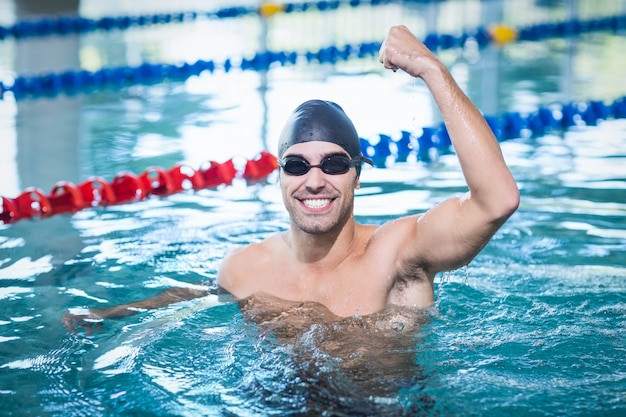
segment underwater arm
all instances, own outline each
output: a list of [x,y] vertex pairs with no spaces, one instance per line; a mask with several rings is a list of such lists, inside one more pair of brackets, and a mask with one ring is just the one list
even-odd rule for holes
[[404,254],[404,259],[415,259],[417,253],[430,274],[459,267],[468,263],[484,246],[498,229],[517,208],[519,203],[519,192],[515,181],[506,165],[496,138],[483,116],[458,85],[442,62],[404,26],[397,26],[390,29],[388,36],[381,48],[379,58],[385,67],[394,70],[401,69],[413,77],[419,77],[424,81],[440,110],[470,191],[460,197],[448,199],[418,218],[416,228]]
[[76,311],[71,311],[65,314],[61,321],[68,329],[73,332],[80,328],[84,328],[89,336],[93,330],[99,330],[104,319],[112,319],[127,317],[147,310],[151,310],[161,308],[177,302],[184,301],[205,296],[209,294],[209,289],[202,289],[200,284],[194,287],[173,287],[166,290],[153,297],[112,307],[100,308]]

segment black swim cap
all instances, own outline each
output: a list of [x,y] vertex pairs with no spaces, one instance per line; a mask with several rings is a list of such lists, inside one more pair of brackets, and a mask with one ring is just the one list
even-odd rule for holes
[[[278,156],[280,160],[286,150],[294,144],[313,141],[324,141],[334,143],[342,147],[353,159],[372,164],[371,160],[362,154],[359,137],[353,124],[340,106],[333,102],[321,100],[309,100],[297,107],[287,121],[280,135],[278,146]],[[356,167],[359,175],[361,167],[359,163]]]

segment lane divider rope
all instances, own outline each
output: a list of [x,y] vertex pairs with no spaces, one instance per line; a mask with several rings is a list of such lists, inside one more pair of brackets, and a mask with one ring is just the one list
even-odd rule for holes
[[[87,93],[109,88],[121,88],[133,85],[151,85],[165,81],[182,81],[206,72],[211,74],[220,69],[226,73],[237,67],[241,70],[268,71],[274,66],[295,65],[300,62],[317,62],[321,64],[334,64],[338,62],[377,56],[382,42],[365,42],[359,44],[335,45],[312,51],[301,52],[293,51],[266,51],[257,53],[251,58],[242,58],[237,65],[236,60],[229,58],[220,63],[210,60],[198,60],[194,63],[172,64],[156,64],[144,63],[138,66],[126,66],[102,68],[94,72],[83,70],[70,70],[59,73],[47,73],[35,76],[24,75],[18,76],[8,83],[0,82],[0,99],[4,99],[6,93],[11,93],[16,100],[27,98],[53,97],[62,93],[70,96],[81,93]],[[470,39],[475,41],[482,49],[492,43],[503,45],[514,40],[533,41],[545,40],[549,38],[574,36],[594,31],[607,31],[618,33],[626,31],[626,15],[620,15],[603,18],[587,20],[573,20],[550,24],[542,24],[516,29],[501,25],[495,25],[489,28],[479,28],[471,32],[465,32],[459,35],[445,34],[429,34],[424,40],[425,46],[434,51],[455,48],[463,48]]]
[[[175,23],[182,23],[194,21],[201,19],[222,19],[243,17],[249,15],[258,15],[265,18],[281,13],[305,12],[311,10],[323,11],[335,10],[342,6],[348,6],[355,8],[368,5],[375,6],[397,3],[403,3],[397,0],[368,0],[326,1],[322,0],[296,3],[284,3],[264,2],[257,7],[253,6],[239,6],[222,8],[215,11],[201,12],[197,11],[187,12],[163,13],[149,15],[106,17],[95,19],[78,16],[55,16],[38,19],[26,19],[9,26],[0,26],[0,41],[10,38],[21,39],[32,37],[43,37],[55,35],[81,34],[96,31],[126,30],[133,27],[137,27]],[[415,0],[404,0],[404,2],[418,2]]]
[[[65,181],[57,182],[48,196],[38,188],[28,187],[16,198],[2,197],[2,210],[0,214],[0,221],[6,224],[29,218],[42,218],[62,213],[69,213],[88,208],[140,201],[152,196],[162,197],[187,190],[197,190],[231,184],[235,178],[240,177],[251,183],[264,179],[278,168],[277,157],[264,150],[257,158],[247,161],[242,172],[237,170],[232,158],[224,163],[208,162],[196,170],[186,165],[178,164],[168,170],[158,167],[150,167],[138,176],[129,172],[121,172],[109,183],[98,177],[93,177],[78,185]],[[601,120],[626,118],[626,95],[607,105],[600,101],[579,102],[540,108],[534,112],[524,115],[518,112],[506,112],[499,116],[484,116],[499,142],[524,137],[540,137],[550,133],[587,125],[594,126]],[[407,131],[401,131],[400,137],[395,139],[390,135],[380,134],[377,143],[361,138],[362,152],[373,160],[374,166],[382,169],[392,163],[406,162],[413,153],[418,161],[429,162],[433,157],[433,151],[439,154],[452,153],[452,145],[444,124],[437,127],[424,127],[419,136]]]
[[0,220],[6,224],[29,218],[43,218],[62,213],[70,213],[89,208],[141,201],[152,196],[162,197],[188,190],[197,190],[231,184],[235,178],[240,177],[251,183],[258,182],[273,172],[278,166],[276,157],[267,152],[261,152],[257,158],[246,161],[243,171],[239,173],[232,159],[222,163],[211,161],[202,165],[199,169],[195,170],[188,165],[178,164],[167,170],[160,167],[150,167],[139,175],[128,172],[119,172],[110,183],[99,177],[92,177],[77,185],[67,181],[61,181],[55,184],[50,193],[46,195],[41,189],[33,187],[26,188],[17,198],[2,197],[2,212],[0,212]]
[[[563,104],[556,103],[550,106],[541,106],[533,112],[526,114],[519,112],[504,112],[498,115],[484,115],[485,119],[499,142],[521,138],[538,138],[547,134],[566,131],[576,127],[589,126],[596,126],[600,121],[610,119],[626,119],[626,95],[607,104],[601,101],[595,100],[584,102],[571,102]],[[392,162],[406,162],[410,154],[415,154],[419,161],[428,162],[433,159],[433,155],[450,153],[452,144],[444,123],[434,127],[424,127],[418,136],[406,130],[401,131],[400,137],[396,138],[386,134],[379,134],[378,142],[361,138],[361,147],[364,154],[370,157],[376,167],[383,168]]]

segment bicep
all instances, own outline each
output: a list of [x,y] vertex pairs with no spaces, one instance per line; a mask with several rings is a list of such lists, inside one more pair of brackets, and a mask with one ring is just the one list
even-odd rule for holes
[[487,243],[502,224],[488,215],[476,202],[471,200],[469,193],[463,196],[448,199],[439,204],[423,215],[419,220],[417,226],[418,235],[422,245],[426,244],[428,246],[425,250],[426,261],[432,269],[434,273],[458,268],[469,263]]
[[502,223],[490,218],[467,194],[461,197],[455,197],[445,200],[422,215],[416,218],[413,232],[405,246],[403,254],[406,259],[417,258],[423,266],[426,272],[433,275],[438,272],[455,269],[465,265],[470,262],[487,243]]

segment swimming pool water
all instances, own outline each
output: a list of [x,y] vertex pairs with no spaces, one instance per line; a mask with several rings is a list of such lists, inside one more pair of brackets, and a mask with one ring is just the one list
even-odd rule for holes
[[[0,415],[81,416],[144,415],[495,415],[551,416],[623,415],[626,406],[626,121],[612,120],[543,136],[502,142],[503,151],[523,195],[520,208],[469,266],[437,277],[437,304],[428,312],[387,311],[373,317],[311,322],[326,312],[308,305],[294,309],[302,327],[281,328],[261,311],[244,316],[236,303],[210,296],[119,320],[108,320],[91,336],[68,332],[59,321],[69,309],[108,306],[149,297],[170,286],[204,282],[211,286],[223,255],[241,244],[257,241],[289,226],[274,175],[252,187],[237,179],[233,185],[0,226]],[[138,173],[153,165],[169,168],[182,160],[195,167],[207,160],[246,159],[273,147],[284,117],[301,101],[316,96],[341,102],[365,138],[434,125],[439,120],[425,89],[404,75],[381,72],[374,59],[331,66],[313,64],[272,70],[265,81],[256,73],[213,74],[185,81],[66,97],[0,103],[3,149],[14,151],[4,154],[0,195],[14,196],[29,185],[49,190],[57,180],[81,181],[94,174],[109,179],[122,170]],[[453,52],[442,54],[462,86],[486,113],[532,110],[540,104],[593,99],[612,100],[626,94],[622,74],[624,37],[593,33],[570,42],[557,40],[479,51],[475,57]],[[444,155],[429,164],[413,161],[380,169],[364,169],[355,214],[359,221],[378,224],[400,215],[422,212],[449,195],[466,190],[454,155]],[[143,35],[174,42],[176,30],[164,27],[113,34],[81,37],[83,57],[100,48],[119,60],[121,45],[141,45]],[[446,7],[468,7],[452,1]]]

